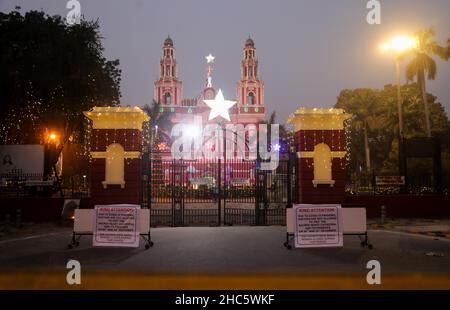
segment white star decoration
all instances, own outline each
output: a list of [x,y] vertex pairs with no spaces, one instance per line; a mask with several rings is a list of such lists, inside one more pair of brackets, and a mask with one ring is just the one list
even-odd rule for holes
[[205,57],[207,61],[207,63],[210,63],[214,62],[215,57],[210,53],[209,55]]
[[209,117],[209,121],[217,117],[218,116],[220,116],[229,121],[230,121],[230,117],[228,111],[228,109],[232,107],[236,102],[236,101],[225,100],[222,92],[220,88],[214,100],[203,100],[211,109]]

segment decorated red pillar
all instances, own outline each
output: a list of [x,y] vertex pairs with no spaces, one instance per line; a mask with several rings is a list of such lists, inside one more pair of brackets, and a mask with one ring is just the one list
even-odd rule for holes
[[295,142],[297,154],[297,178],[298,194],[297,201],[301,203],[310,203],[314,204],[327,203],[342,203],[345,198],[346,156],[347,148],[345,130],[345,121],[352,116],[341,109],[323,109],[315,108],[311,109],[301,108],[288,118],[288,122],[295,125]]
[[141,152],[143,123],[150,119],[139,107],[95,107],[90,111],[84,112],[85,116],[92,121],[92,128],[90,136],[90,153],[92,160],[90,167],[90,185],[91,205],[106,204],[140,204],[141,192]]

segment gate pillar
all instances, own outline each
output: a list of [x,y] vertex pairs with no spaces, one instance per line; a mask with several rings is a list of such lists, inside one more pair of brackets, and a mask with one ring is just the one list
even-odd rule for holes
[[143,123],[150,119],[139,107],[95,107],[90,111],[84,112],[85,116],[92,121],[92,129],[90,135],[90,153],[92,160],[90,167],[90,192],[92,205],[103,204],[140,204],[141,196],[141,148]]
[[345,196],[346,160],[346,150],[345,121],[352,116],[346,113],[343,109],[300,108],[288,118],[288,123],[294,124],[295,130],[295,144],[297,155],[297,181],[296,186],[298,187],[296,200],[300,203],[343,203]]

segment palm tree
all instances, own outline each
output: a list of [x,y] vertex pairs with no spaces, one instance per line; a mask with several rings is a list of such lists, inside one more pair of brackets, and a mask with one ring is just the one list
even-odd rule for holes
[[157,144],[163,136],[167,140],[169,140],[165,142],[170,142],[170,132],[172,123],[170,119],[170,114],[166,110],[161,111],[162,106],[159,102],[153,101],[151,105],[146,104],[143,108],[143,110],[150,118],[149,124],[150,128],[150,138],[149,147],[152,148]]
[[434,29],[425,29],[414,33],[417,40],[417,45],[413,52],[415,56],[407,66],[406,71],[406,76],[408,81],[412,81],[416,76],[417,82],[421,90],[424,107],[427,133],[428,137],[431,137],[431,128],[426,89],[426,81],[425,76],[427,75],[427,80],[434,80],[437,72],[437,68],[436,63],[432,56],[435,55],[445,60],[449,59],[448,48],[443,47],[436,43],[434,39],[435,33]]

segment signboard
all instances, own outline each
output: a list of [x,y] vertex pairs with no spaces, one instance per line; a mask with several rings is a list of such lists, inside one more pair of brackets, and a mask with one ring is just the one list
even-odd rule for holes
[[200,177],[198,178],[194,178],[190,180],[191,184],[200,185],[214,185],[215,183],[215,179],[212,177]]
[[343,228],[342,211],[340,205],[313,205],[301,204],[295,206],[295,248],[338,247],[343,247]]
[[30,174],[43,175],[44,165],[44,145],[0,145],[0,174],[6,174],[10,173],[21,174]]
[[250,185],[250,179],[246,178],[232,178],[231,181],[232,185]]
[[26,180],[25,182],[25,186],[29,187],[44,186],[53,186],[55,182],[54,180],[44,180],[46,181],[40,180]]
[[124,205],[101,205],[95,206],[93,240],[93,246],[103,246],[126,247],[138,247],[139,245],[138,210],[141,208],[137,205]]
[[403,176],[376,176],[375,179],[376,185],[379,186],[398,186],[405,185],[405,177]]

